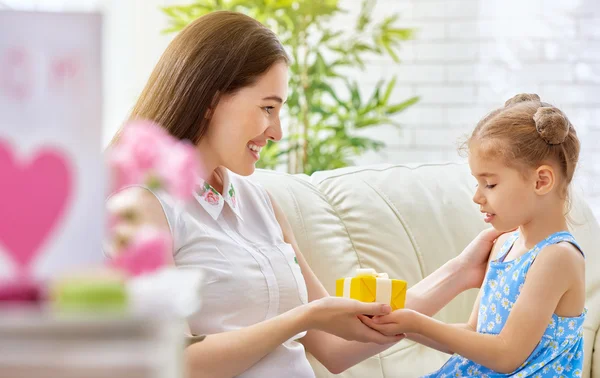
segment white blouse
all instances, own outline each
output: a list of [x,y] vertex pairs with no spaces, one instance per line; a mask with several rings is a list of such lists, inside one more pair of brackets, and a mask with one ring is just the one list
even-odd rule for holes
[[[307,288],[292,246],[285,242],[267,192],[258,184],[224,169],[218,169],[223,181],[224,195],[220,194],[207,183],[201,181],[194,201],[186,203],[176,202],[173,198],[162,192],[154,192],[163,208],[173,236],[175,264],[182,269],[200,269],[205,276],[201,291],[201,309],[188,319],[191,332],[198,335],[207,335],[239,329],[271,318],[307,302]],[[238,377],[315,377],[314,373],[306,357],[303,345],[297,341],[307,333],[303,332],[288,340]]]

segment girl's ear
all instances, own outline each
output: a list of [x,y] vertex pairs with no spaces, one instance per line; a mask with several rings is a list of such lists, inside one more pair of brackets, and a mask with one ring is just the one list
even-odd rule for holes
[[543,165],[536,169],[535,176],[535,190],[536,194],[540,195],[544,195],[548,193],[553,189],[556,184],[556,177],[554,169],[548,165]]

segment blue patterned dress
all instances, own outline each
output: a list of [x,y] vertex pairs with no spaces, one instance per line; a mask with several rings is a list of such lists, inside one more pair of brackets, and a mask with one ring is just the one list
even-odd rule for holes
[[[486,377],[490,378],[509,377],[553,378],[582,376],[584,345],[582,329],[587,310],[577,317],[560,317],[554,314],[540,342],[522,366],[510,374],[497,373],[481,365],[457,355],[452,356],[440,370],[424,377]],[[484,284],[478,316],[477,333],[499,334],[503,328],[510,312],[519,295],[527,273],[533,261],[544,247],[561,242],[570,242],[581,251],[573,236],[568,232],[559,232],[551,235],[519,258],[507,262],[503,261],[518,237],[518,233],[513,234],[503,245],[498,259],[491,262]]]

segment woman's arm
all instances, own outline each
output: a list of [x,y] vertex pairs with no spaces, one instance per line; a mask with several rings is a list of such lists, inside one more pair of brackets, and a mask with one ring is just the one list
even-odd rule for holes
[[201,342],[192,344],[186,348],[187,377],[233,377],[242,373],[296,334],[305,331],[308,327],[309,314],[306,307],[302,306],[260,323],[234,331],[209,335]]
[[371,326],[385,334],[394,334],[400,332],[416,332],[441,344],[464,357],[500,373],[511,373],[521,366],[539,343],[563,295],[572,288],[583,273],[583,257],[573,246],[560,244],[546,247],[538,256],[528,272],[526,281],[519,297],[509,315],[503,330],[497,335],[483,334],[451,326],[410,310],[400,310],[378,319],[373,319]]
[[[481,234],[465,249],[464,256],[452,260],[411,288],[407,292],[406,307],[423,313],[427,315],[433,315],[459,294],[473,285],[480,285],[484,274],[487,260],[494,241],[501,233],[489,230]],[[305,337],[301,340],[307,350],[316,358],[330,371],[335,374],[339,373],[372,356],[390,347],[394,344],[380,345],[367,344],[348,341],[317,330],[310,330]],[[310,302],[329,295],[305,260],[296,242],[293,231],[282,210],[270,195],[276,217],[281,227],[285,241],[293,246],[307,286]],[[485,253],[480,252],[485,249]]]
[[[188,377],[231,377],[241,374],[283,343],[299,333],[311,329],[317,329],[332,333],[344,338],[374,343],[389,343],[399,339],[394,336],[388,337],[364,325],[356,316],[360,314],[382,315],[391,312],[390,307],[379,304],[368,304],[345,298],[324,298],[292,310],[263,322],[234,331],[208,335],[201,341],[188,346],[185,353]],[[136,214],[132,221],[117,225],[116,232],[120,239],[133,235],[134,229],[143,225],[150,225],[169,232],[169,226],[160,203],[152,193],[142,188],[136,187],[127,189],[113,196],[107,203],[108,211],[113,214]]]
[[501,246],[502,242],[495,242],[504,233],[493,228],[488,228],[477,235],[460,255],[448,262],[408,290],[405,307],[429,316],[433,316],[459,294],[466,290],[480,287],[486,274],[490,253],[494,247]]

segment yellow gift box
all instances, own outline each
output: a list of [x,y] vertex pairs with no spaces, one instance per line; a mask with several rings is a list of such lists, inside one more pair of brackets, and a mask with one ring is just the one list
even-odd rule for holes
[[404,308],[406,296],[407,282],[402,280],[389,279],[387,273],[378,273],[373,269],[358,269],[354,277],[341,278],[336,280],[336,296],[350,298],[365,302],[373,302],[390,304],[393,310]]

